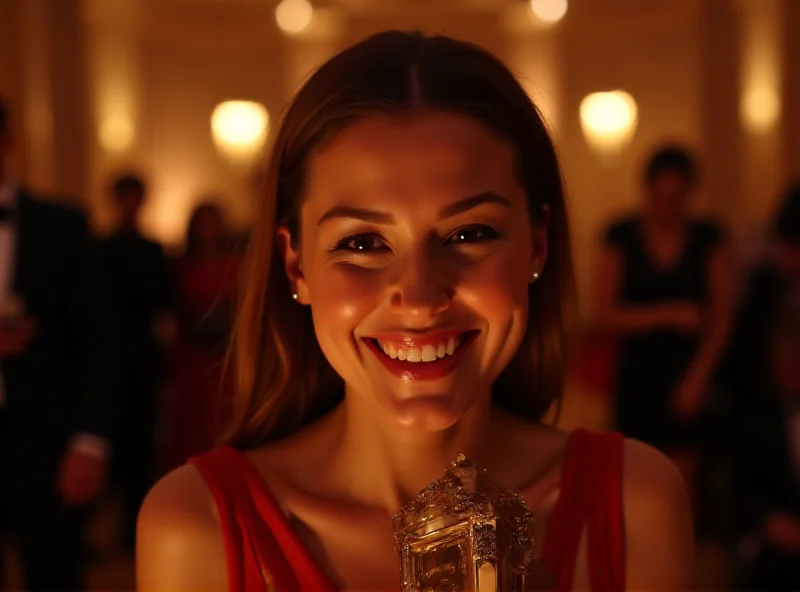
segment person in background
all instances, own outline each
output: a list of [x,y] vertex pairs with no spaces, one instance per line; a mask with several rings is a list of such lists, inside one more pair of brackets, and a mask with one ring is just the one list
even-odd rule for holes
[[769,374],[771,333],[776,322],[774,317],[785,294],[800,282],[800,183],[790,187],[781,201],[769,232],[770,238],[767,252],[750,276],[736,318],[735,328],[730,339],[720,374],[722,382],[734,408],[742,406],[747,407],[759,394],[765,379]]
[[4,313],[0,325],[0,536],[16,540],[28,591],[83,590],[84,552],[83,533],[85,506],[99,495],[105,487],[119,393],[119,354],[116,327],[107,276],[99,247],[92,239],[83,214],[70,208],[46,203],[15,183],[3,166],[13,145],[8,110],[0,100],[0,307]]
[[616,427],[626,435],[654,445],[672,457],[691,486],[695,484],[702,433],[700,419],[729,331],[733,297],[732,275],[728,242],[716,222],[691,217],[690,199],[698,183],[697,165],[691,155],[683,148],[668,146],[658,150],[648,161],[644,174],[645,201],[641,212],[617,221],[606,231],[599,275],[597,300],[599,324],[620,338],[615,394]]
[[175,286],[178,335],[171,362],[171,392],[166,411],[167,448],[165,452],[165,464],[168,469],[184,463],[188,457],[207,451],[215,445],[224,412],[225,401],[229,399],[232,386],[229,376],[225,373],[224,360],[233,321],[241,255],[235,247],[220,208],[210,200],[198,206],[191,214],[186,235],[186,250],[175,266]]
[[103,244],[112,284],[112,292],[121,327],[122,366],[121,419],[115,445],[115,473],[121,485],[124,502],[123,543],[126,550],[132,553],[135,545],[136,515],[146,493],[156,477],[155,427],[157,423],[158,394],[163,378],[163,353],[156,335],[156,327],[171,310],[171,272],[167,257],[159,244],[143,236],[139,230],[139,215],[147,194],[146,185],[138,175],[124,174],[115,179],[111,187],[111,196],[118,212],[118,227]]
[[742,583],[748,590],[800,590],[800,444],[800,184],[790,187],[781,201],[769,231],[770,239],[766,255],[751,275],[742,301],[721,373],[721,380],[729,397],[731,428],[725,436],[734,452],[736,484],[734,488],[737,509],[737,550],[742,563]]
[[737,425],[737,477],[736,490],[739,501],[739,523],[740,535],[738,551],[742,564],[742,582],[747,590],[800,590],[800,283],[796,282],[792,288],[784,292],[773,313],[773,317],[766,355],[769,373],[762,378],[754,398],[749,399],[745,405],[748,412],[739,415]]

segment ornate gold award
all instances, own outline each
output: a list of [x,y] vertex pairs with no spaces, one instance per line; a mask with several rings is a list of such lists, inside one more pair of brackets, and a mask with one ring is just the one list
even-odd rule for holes
[[523,592],[532,588],[531,576],[534,564],[534,518],[518,493],[498,486],[485,470],[460,455],[447,469],[443,477],[427,486],[416,498],[396,514],[393,521],[394,536],[400,556],[403,592]]

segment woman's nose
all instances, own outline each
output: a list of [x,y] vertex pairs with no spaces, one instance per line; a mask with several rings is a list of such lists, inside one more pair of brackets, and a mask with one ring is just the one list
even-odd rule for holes
[[446,310],[450,305],[452,297],[452,290],[448,280],[450,274],[432,257],[426,254],[416,256],[403,264],[402,271],[399,275],[391,295],[391,312],[410,318],[417,322],[424,322]]

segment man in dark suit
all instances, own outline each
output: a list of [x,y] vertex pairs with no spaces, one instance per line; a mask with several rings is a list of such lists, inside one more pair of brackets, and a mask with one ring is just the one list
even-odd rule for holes
[[78,590],[83,588],[83,507],[104,489],[116,403],[118,368],[115,323],[100,254],[92,240],[83,215],[74,210],[42,202],[14,184],[3,166],[12,143],[8,110],[0,100],[0,537],[16,541],[28,590]]
[[123,542],[127,551],[132,553],[135,546],[136,521],[139,508],[156,477],[155,427],[157,414],[157,396],[163,373],[164,362],[155,329],[170,326],[171,278],[169,263],[161,245],[143,236],[138,228],[139,213],[147,196],[146,185],[138,175],[124,173],[115,180],[111,189],[112,197],[119,214],[118,228],[104,243],[104,247],[115,306],[120,321],[123,361],[120,405],[122,416],[115,444],[115,472],[122,487],[124,503],[123,528]]

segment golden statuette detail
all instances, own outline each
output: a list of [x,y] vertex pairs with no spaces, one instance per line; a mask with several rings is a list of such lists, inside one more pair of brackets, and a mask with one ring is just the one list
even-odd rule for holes
[[534,563],[534,520],[521,495],[498,485],[484,469],[474,464],[462,454],[446,470],[443,477],[423,489],[418,496],[396,514],[393,521],[394,537],[399,554],[403,592],[521,592],[531,589]]

